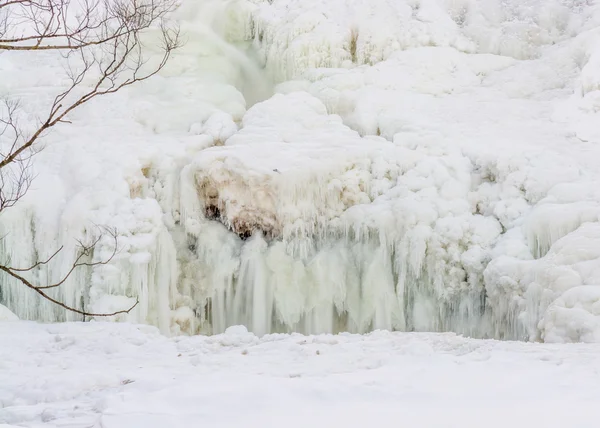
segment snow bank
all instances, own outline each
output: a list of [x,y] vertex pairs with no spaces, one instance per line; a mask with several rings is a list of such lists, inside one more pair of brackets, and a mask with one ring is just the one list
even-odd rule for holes
[[[600,210],[597,115],[599,2],[517,1],[366,1],[185,1],[177,15],[189,42],[158,77],[79,111],[73,126],[57,128],[36,160],[40,178],[20,205],[1,215],[0,228],[9,235],[1,242],[0,255],[14,266],[25,267],[65,246],[53,264],[31,273],[42,284],[59,279],[77,255],[75,239],[93,240],[100,224],[118,230],[118,253],[110,264],[80,270],[54,294],[72,306],[107,312],[126,307],[139,298],[141,304],[124,319],[154,324],[167,334],[221,333],[241,324],[257,335],[275,332],[365,332],[377,329],[421,331],[452,331],[480,337],[556,341],[599,340],[593,287],[600,284],[596,237]],[[18,55],[0,57],[0,91],[18,86],[28,108],[40,110],[61,71],[59,59],[49,54],[34,64]],[[49,321],[79,319],[41,301],[12,280],[2,277],[2,301],[21,318]],[[114,250],[113,241],[104,236],[90,261],[101,261]]]
[[20,319],[16,316],[16,315],[3,305],[0,305],[0,321],[16,321]]
[[[24,322],[0,323],[0,403],[0,428],[11,428],[27,426],[130,428],[164,427],[183,428],[197,425],[200,419],[208,426],[231,427],[300,428],[308,425],[315,428],[338,426],[357,428],[374,425],[383,428],[394,428],[402,418],[410,426],[425,428],[453,427],[459,421],[462,428],[478,428],[485,419],[487,428],[528,428],[541,422],[545,428],[587,428],[595,425],[600,386],[594,375],[600,368],[598,344],[561,345],[473,340],[452,334],[408,333],[378,331],[365,335],[324,335],[274,334],[259,338],[238,327],[220,335],[166,338],[148,326],[100,323],[66,323],[46,325]],[[299,417],[299,407],[312,409]]]

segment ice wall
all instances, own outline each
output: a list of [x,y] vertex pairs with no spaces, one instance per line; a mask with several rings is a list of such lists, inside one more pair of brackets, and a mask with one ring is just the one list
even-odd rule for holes
[[[597,226],[600,214],[597,159],[598,79],[600,8],[598,2],[558,1],[433,0],[387,1],[184,1],[178,16],[189,42],[160,76],[80,115],[87,128],[60,128],[36,162],[43,180],[20,205],[1,217],[0,225],[6,234],[0,253],[15,266],[27,266],[65,246],[55,264],[32,273],[40,283],[58,279],[76,256],[75,238],[93,239],[100,224],[118,229],[118,255],[111,264],[81,270],[54,293],[67,303],[106,313],[140,300],[138,307],[125,319],[156,324],[166,333],[216,333],[242,323],[257,334],[292,331],[311,333],[387,329],[417,331],[453,331],[479,337],[556,341],[599,341]],[[0,301],[22,318],[48,321],[75,319],[2,276]],[[91,260],[100,260],[113,250],[111,239],[103,239]],[[9,67],[27,69],[17,59]],[[280,82],[271,98],[272,81]],[[36,79],[19,84],[36,87]]]

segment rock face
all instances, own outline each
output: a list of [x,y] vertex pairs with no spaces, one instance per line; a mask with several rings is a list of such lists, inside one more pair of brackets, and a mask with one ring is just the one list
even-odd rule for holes
[[[278,236],[280,232],[276,227],[274,216],[272,210],[273,202],[267,199],[260,191],[256,192],[249,188],[251,184],[245,183],[241,177],[229,177],[225,180],[218,180],[219,176],[215,177],[204,177],[198,178],[199,170],[196,174],[198,192],[198,196],[204,204],[204,215],[206,219],[218,221],[222,223],[242,239],[247,239],[255,232],[261,232],[270,238]],[[249,198],[261,200],[262,205],[251,202]]]

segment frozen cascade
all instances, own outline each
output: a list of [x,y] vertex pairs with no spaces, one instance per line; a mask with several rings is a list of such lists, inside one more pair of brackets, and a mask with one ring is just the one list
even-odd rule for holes
[[[69,133],[59,134],[40,155],[39,167],[45,180],[18,207],[2,214],[0,254],[14,266],[29,266],[64,246],[59,258],[31,273],[39,284],[59,280],[77,255],[76,239],[92,240],[100,233],[94,223],[117,229],[119,251],[111,264],[79,270],[52,294],[69,304],[98,312],[112,312],[139,300],[138,308],[117,320],[151,323],[171,334],[219,333],[239,323],[258,335],[276,332],[366,332],[378,329],[410,331],[451,331],[477,337],[556,341],[600,341],[600,233],[600,195],[594,157],[569,149],[597,143],[598,85],[600,2],[554,1],[337,0],[185,0],[177,14],[189,41],[161,76],[114,99],[114,111],[101,103],[87,125],[104,137],[82,149]],[[56,321],[81,319],[37,298],[15,282],[1,276],[0,302],[22,319]],[[90,261],[102,260],[114,250],[114,242],[104,235]]]
[[[229,138],[224,146],[204,150],[182,171],[181,219],[198,264],[185,280],[200,285],[211,304],[203,315],[216,332],[239,322],[256,332],[283,331],[322,332],[343,331],[364,332],[376,329],[451,330],[476,335],[487,335],[482,274],[488,251],[500,232],[500,225],[493,219],[473,215],[466,199],[470,185],[469,162],[451,151],[434,160],[424,152],[392,144],[381,138],[363,138],[342,124],[339,117],[327,114],[324,104],[307,94],[278,95],[252,108],[244,118],[241,131]],[[298,124],[298,111],[306,121]]]
[[[251,45],[245,38],[247,22],[241,20],[240,16],[244,17],[244,4],[238,0],[204,0],[204,1],[186,4],[179,12],[183,18],[190,15],[196,19],[189,23],[193,27],[188,29],[188,34],[193,34],[195,40],[201,40],[203,45],[207,45],[230,64],[234,65],[239,73],[239,78],[235,81],[236,86],[244,96],[247,105],[251,105],[270,97],[273,92],[273,85],[271,81],[266,75]],[[242,11],[232,12],[236,9],[241,7]]]

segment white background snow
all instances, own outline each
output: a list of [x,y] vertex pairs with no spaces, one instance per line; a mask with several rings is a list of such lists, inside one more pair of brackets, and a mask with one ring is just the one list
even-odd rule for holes
[[5,322],[0,324],[0,427],[5,428],[20,426],[117,428],[258,427],[398,427],[446,428],[505,427],[594,428],[598,424],[597,404],[600,393],[600,347],[595,344],[556,345],[474,340],[445,334],[375,332],[367,335],[269,335],[260,339],[240,327],[233,327],[223,335],[167,338],[151,327],[125,324],[75,323],[44,325]]

